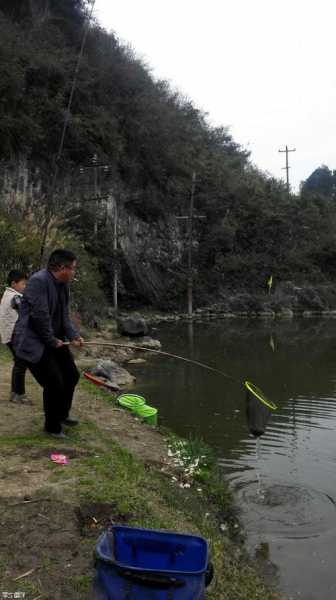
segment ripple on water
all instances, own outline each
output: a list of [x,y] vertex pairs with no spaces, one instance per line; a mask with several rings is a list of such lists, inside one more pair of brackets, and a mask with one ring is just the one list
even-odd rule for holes
[[242,517],[249,531],[254,532],[262,531],[267,534],[273,534],[278,537],[290,539],[302,539],[315,537],[336,528],[336,508],[334,499],[324,493],[306,487],[278,484],[263,486],[261,493],[257,482],[243,487],[238,491],[239,503],[242,509]]

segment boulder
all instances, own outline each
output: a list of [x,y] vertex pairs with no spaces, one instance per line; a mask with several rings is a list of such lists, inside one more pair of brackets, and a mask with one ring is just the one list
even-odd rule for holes
[[145,349],[150,349],[159,350],[161,349],[161,345],[160,341],[147,336],[145,336],[145,337],[137,339],[137,341],[133,343],[134,342],[130,342],[129,346],[130,348],[135,347],[141,346]]
[[125,318],[121,317],[117,320],[117,324],[118,332],[122,335],[132,337],[138,337],[146,335],[148,332],[148,327],[144,318],[140,316],[134,315],[134,316],[125,317]]
[[135,383],[136,378],[132,375],[125,369],[113,361],[109,360],[100,360],[95,368],[91,369],[90,372],[98,377],[102,377],[117,386],[125,386]]

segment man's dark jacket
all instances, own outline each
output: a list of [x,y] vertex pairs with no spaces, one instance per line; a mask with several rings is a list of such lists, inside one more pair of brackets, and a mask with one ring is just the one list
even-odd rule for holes
[[15,326],[13,337],[13,345],[16,355],[20,358],[33,363],[39,362],[46,347],[56,348],[58,339],[67,339],[71,341],[79,335],[71,323],[69,315],[69,289],[67,284],[58,282],[48,270],[44,269],[32,275],[28,282],[21,302],[18,319]]

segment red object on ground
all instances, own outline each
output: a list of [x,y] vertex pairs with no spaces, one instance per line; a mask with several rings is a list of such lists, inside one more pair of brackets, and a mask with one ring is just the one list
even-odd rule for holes
[[100,387],[104,387],[111,390],[113,387],[109,382],[105,380],[91,374],[92,373],[84,372],[83,374],[85,378],[96,385]]

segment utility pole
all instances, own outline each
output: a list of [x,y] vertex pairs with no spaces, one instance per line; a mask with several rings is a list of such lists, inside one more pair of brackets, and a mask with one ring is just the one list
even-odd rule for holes
[[[97,154],[94,154],[89,165],[79,167],[82,175],[86,170],[93,169],[94,179],[94,196],[92,197],[85,198],[84,201],[92,201],[94,204],[94,235],[97,239],[98,231],[98,214],[100,201],[106,201],[106,209],[105,218],[107,222],[109,216],[113,218],[113,259],[114,263],[113,268],[113,288],[114,310],[115,316],[117,316],[118,310],[118,261],[117,257],[118,241],[118,208],[116,196],[113,194],[111,199],[111,193],[103,194],[100,193],[101,189],[100,188],[98,176],[99,176],[99,169],[101,169],[106,173],[108,173],[110,169],[110,165],[98,162]],[[112,205],[111,213],[107,208]]]
[[85,165],[81,165],[79,169],[81,175],[88,171],[93,169],[93,185],[94,193],[93,197],[85,198],[84,201],[88,200],[94,202],[93,213],[93,218],[94,222],[93,226],[94,232],[94,236],[97,237],[98,233],[98,222],[99,204],[101,201],[108,200],[109,196],[108,193],[104,195],[100,194],[99,175],[99,172],[102,168],[105,173],[109,171],[111,166],[98,162],[97,154],[94,154],[89,164]]
[[193,283],[192,260],[193,236],[193,218],[207,218],[203,215],[194,215],[194,199],[196,183],[196,172],[194,171],[192,175],[192,179],[190,201],[190,207],[188,216],[178,216],[177,219],[188,219],[188,279],[187,290],[188,312],[188,316],[192,318],[193,312]]
[[114,223],[113,240],[114,262],[113,272],[114,280],[113,291],[114,289],[114,309],[115,317],[117,317],[118,311],[118,279],[117,256],[117,229],[118,219],[117,204],[117,200],[115,196],[113,197],[114,207]]
[[113,220],[113,233],[112,237],[113,243],[113,252],[112,256],[113,270],[113,298],[114,316],[117,317],[118,313],[118,281],[119,259],[117,252],[118,250],[118,201],[115,192],[111,192],[107,198],[106,211],[106,224],[111,224]]
[[[94,154],[92,159],[94,174],[94,195],[96,199],[99,196],[98,191],[98,180],[97,161],[98,159],[97,154]],[[98,231],[98,203],[96,200],[94,207],[94,236],[97,237]]]
[[288,162],[288,153],[290,152],[294,152],[296,151],[295,147],[294,149],[288,149],[287,145],[286,145],[284,150],[279,149],[278,152],[283,153],[285,152],[286,154],[286,166],[283,168],[281,169],[286,170],[286,183],[288,198],[289,196],[290,191],[289,180],[289,167],[290,169]]
[[188,257],[188,314],[191,318],[193,311],[193,284],[192,261],[192,256],[193,234],[193,223],[194,213],[193,215],[194,207],[194,198],[196,182],[196,172],[194,171],[192,175],[192,181],[190,203],[189,219],[188,224],[189,228]]

